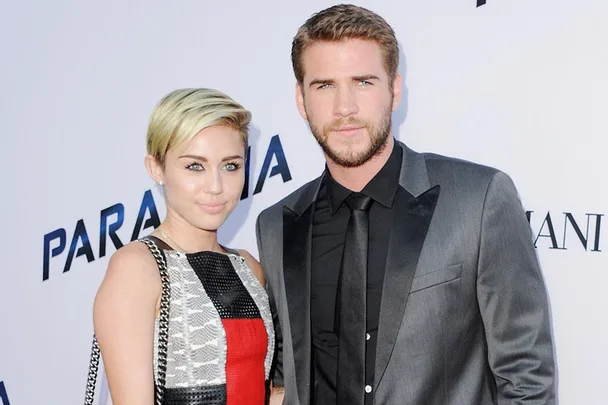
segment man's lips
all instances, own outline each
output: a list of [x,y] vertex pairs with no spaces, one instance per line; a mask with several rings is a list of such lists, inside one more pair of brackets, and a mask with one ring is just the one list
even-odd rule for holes
[[333,130],[335,132],[341,135],[346,136],[354,136],[359,134],[360,130],[364,129],[363,128],[362,126],[346,126],[338,128],[337,128]]
[[360,129],[364,128],[361,126],[343,126],[345,127],[341,127],[334,130],[340,132],[344,132],[351,131]]

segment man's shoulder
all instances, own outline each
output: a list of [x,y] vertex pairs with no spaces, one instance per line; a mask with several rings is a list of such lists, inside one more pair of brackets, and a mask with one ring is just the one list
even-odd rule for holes
[[478,172],[481,174],[486,174],[492,176],[501,170],[497,169],[497,168],[461,158],[450,156],[434,153],[422,153],[428,165],[443,166],[449,166],[455,169],[457,169]]
[[321,177],[318,177],[301,186],[295,190],[285,197],[274,204],[264,209],[259,215],[259,219],[276,218],[282,215],[283,207],[293,208],[296,204],[304,194],[308,194],[314,192],[314,189],[317,187]]
[[454,180],[469,180],[474,179],[483,183],[489,183],[498,173],[502,173],[502,171],[494,167],[463,159],[434,153],[422,153],[426,163],[429,174],[434,177],[448,177]]
[[516,187],[513,181],[509,175],[500,169],[460,158],[451,157],[433,153],[422,153],[426,162],[427,172],[431,183],[442,185],[442,190],[455,196],[466,196],[467,200],[477,197],[485,199],[488,192],[492,191],[501,194],[505,192],[516,193]]

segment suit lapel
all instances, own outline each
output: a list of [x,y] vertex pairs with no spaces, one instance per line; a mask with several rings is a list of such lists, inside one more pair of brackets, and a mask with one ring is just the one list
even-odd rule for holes
[[311,268],[312,224],[314,204],[322,178],[319,178],[308,185],[296,200],[286,202],[283,208],[283,266],[286,298],[289,316],[294,359],[295,374],[298,390],[298,396],[301,404],[308,404],[310,400],[311,362],[310,286]]
[[394,219],[389,242],[380,313],[375,368],[375,386],[377,387],[387,367],[402,322],[411,285],[426,236],[439,195],[440,188],[438,185],[429,189],[429,182],[424,158],[408,149],[404,145],[400,144],[404,149],[400,186],[394,204]]

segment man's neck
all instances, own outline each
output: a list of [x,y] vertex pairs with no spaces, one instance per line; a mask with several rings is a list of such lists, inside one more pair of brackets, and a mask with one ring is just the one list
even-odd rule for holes
[[327,166],[334,180],[349,190],[357,192],[361,191],[382,168],[388,160],[392,152],[395,141],[391,134],[387,139],[386,143],[380,152],[362,165],[357,167],[347,167],[341,166],[326,157]]

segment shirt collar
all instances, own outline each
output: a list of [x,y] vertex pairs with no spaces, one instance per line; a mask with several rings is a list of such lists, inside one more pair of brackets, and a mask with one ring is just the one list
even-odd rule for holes
[[[399,185],[399,179],[401,168],[403,149],[395,142],[390,157],[381,169],[370,181],[361,192],[387,208],[391,208]],[[326,168],[328,173],[327,178],[327,193],[332,215],[335,213],[352,191],[343,186],[336,181]]]

